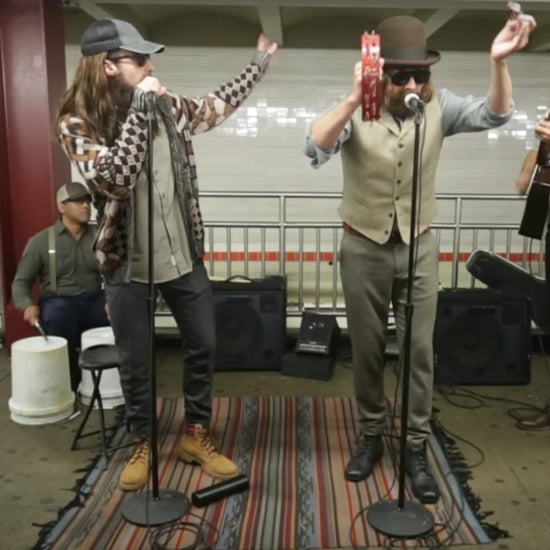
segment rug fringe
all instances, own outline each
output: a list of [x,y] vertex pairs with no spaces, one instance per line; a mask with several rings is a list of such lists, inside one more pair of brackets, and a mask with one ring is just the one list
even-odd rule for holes
[[446,432],[443,426],[438,418],[434,417],[432,420],[432,432],[438,441],[447,459],[450,469],[455,476],[461,488],[465,499],[468,504],[489,538],[493,541],[503,538],[510,538],[509,531],[503,529],[496,523],[487,522],[487,518],[493,515],[494,511],[482,511],[482,499],[475,495],[471,487],[469,482],[473,479],[473,475],[464,456],[455,439]]
[[[47,540],[53,530],[58,523],[68,511],[74,508],[83,508],[90,492],[87,488],[86,482],[90,473],[97,467],[99,462],[102,458],[101,453],[91,458],[85,466],[74,470],[75,474],[84,474],[76,479],[73,487],[65,490],[75,494],[72,500],[58,510],[56,519],[43,524],[37,523],[32,523],[33,526],[41,528],[38,534],[38,540],[30,550],[49,550],[52,546]],[[122,406],[115,415],[114,425],[120,424],[111,434],[106,441],[107,449],[120,435],[122,430],[127,429],[124,422],[125,416],[125,412]]]

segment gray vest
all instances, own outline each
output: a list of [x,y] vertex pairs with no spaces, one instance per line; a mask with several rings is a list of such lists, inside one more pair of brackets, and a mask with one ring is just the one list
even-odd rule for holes
[[[342,220],[367,237],[381,244],[387,241],[393,228],[398,227],[404,242],[409,243],[410,232],[414,139],[415,130],[413,117],[406,119],[400,128],[394,119],[385,110],[378,121],[363,122],[359,108],[352,117],[352,129],[350,137],[342,146],[343,184],[343,198],[338,211]],[[419,175],[421,186],[418,191],[420,215],[417,219],[420,234],[432,223],[436,213],[435,179],[443,138],[441,126],[441,110],[436,94],[426,106],[424,121],[420,128],[422,159]]]

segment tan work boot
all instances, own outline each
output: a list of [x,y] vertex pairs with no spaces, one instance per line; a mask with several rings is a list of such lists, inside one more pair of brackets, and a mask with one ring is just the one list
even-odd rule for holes
[[121,473],[119,479],[119,488],[126,491],[134,491],[139,489],[146,485],[149,476],[150,456],[150,442],[146,440],[139,441],[130,460]]
[[[220,479],[228,479],[237,476],[239,472],[237,466],[230,460],[217,452],[215,445],[210,436],[207,428],[198,424],[193,427],[188,427],[189,433],[185,433],[178,443],[177,448],[177,453],[180,458],[187,462],[200,464],[205,472],[212,477]],[[190,430],[194,430],[193,434]]]

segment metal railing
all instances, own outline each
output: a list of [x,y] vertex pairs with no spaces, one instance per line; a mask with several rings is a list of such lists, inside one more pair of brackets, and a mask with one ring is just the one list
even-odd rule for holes
[[[341,193],[285,193],[203,192],[201,197],[206,223],[206,250],[205,261],[211,278],[224,280],[231,277],[262,278],[268,275],[285,275],[287,282],[287,316],[299,316],[307,309],[343,315],[345,310],[337,260],[339,243],[342,235],[342,224],[337,214]],[[449,288],[483,286],[466,271],[464,264],[472,252],[479,248],[497,253],[538,275],[543,273],[543,252],[542,243],[518,235],[518,228],[525,197],[515,195],[475,194],[462,195],[450,194],[437,194],[439,214],[432,227],[440,249],[440,281],[442,286]],[[164,305],[159,303],[159,313],[165,311]]]

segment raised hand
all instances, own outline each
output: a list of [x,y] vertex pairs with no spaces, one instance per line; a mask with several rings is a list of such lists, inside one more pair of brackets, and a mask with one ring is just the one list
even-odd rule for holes
[[266,35],[262,33],[258,39],[257,46],[257,50],[261,52],[266,52],[270,54],[274,54],[278,47],[277,43],[271,41],[271,39]]
[[523,49],[528,43],[530,34],[536,26],[536,21],[532,16],[524,14],[513,14],[507,21],[502,30],[498,33],[493,42],[491,49],[491,58],[497,61],[505,59],[514,52]]
[[361,104],[362,98],[362,83],[363,71],[362,62],[357,62],[354,68],[354,73],[353,78],[352,87],[348,96],[348,100],[358,107]]
[[538,121],[535,127],[534,132],[536,137],[540,140],[546,143],[550,144],[550,121],[546,118]]

